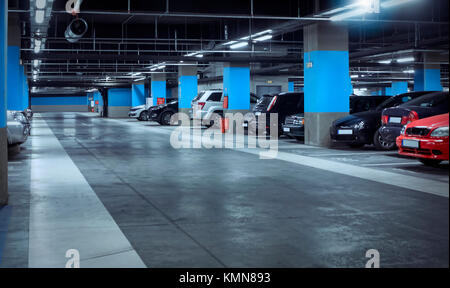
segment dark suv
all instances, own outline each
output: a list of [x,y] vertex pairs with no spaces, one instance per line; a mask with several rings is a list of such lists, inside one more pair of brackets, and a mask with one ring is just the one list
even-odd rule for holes
[[172,100],[168,99],[166,104],[162,104],[157,106],[153,106],[148,109],[149,121],[155,121],[161,125],[171,125],[171,119],[172,115],[178,113],[178,100],[176,99]]

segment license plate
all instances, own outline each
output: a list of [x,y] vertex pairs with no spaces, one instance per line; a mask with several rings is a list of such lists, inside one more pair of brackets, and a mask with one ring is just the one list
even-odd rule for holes
[[283,128],[283,131],[286,132],[290,132],[290,128]]
[[255,112],[255,116],[260,116],[261,114],[261,112]]
[[338,130],[338,134],[341,135],[351,135],[353,134],[353,130]]
[[402,140],[402,145],[403,147],[412,148],[418,149],[419,147],[419,143],[421,142],[414,140]]
[[397,124],[401,123],[402,118],[400,117],[390,117],[389,120],[390,123],[394,123]]
[[243,123],[242,126],[244,127],[248,127],[248,123]]

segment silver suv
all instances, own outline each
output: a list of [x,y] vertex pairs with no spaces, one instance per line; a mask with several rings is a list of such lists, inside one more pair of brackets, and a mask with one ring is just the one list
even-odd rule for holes
[[202,91],[192,100],[191,105],[191,118],[195,120],[201,120],[202,125],[211,126],[220,121],[220,116],[223,112],[222,90],[205,90],[207,91]]

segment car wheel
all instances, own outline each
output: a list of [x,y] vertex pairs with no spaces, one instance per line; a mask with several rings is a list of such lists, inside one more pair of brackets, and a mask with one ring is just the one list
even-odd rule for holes
[[383,139],[382,135],[377,131],[374,136],[374,143],[377,149],[382,150],[391,150],[395,149],[396,145],[395,142],[389,142]]
[[441,162],[442,162],[441,160],[429,159],[420,159],[420,162],[427,166],[436,167],[438,167]]
[[212,118],[211,121],[210,127],[213,127],[218,129],[221,128],[222,116],[219,114],[214,113]]
[[164,112],[161,116],[161,125],[167,126],[171,125],[171,118],[174,113],[169,111]]
[[149,115],[147,111],[143,111],[143,113],[142,111],[138,119],[140,121],[148,121],[149,119]]

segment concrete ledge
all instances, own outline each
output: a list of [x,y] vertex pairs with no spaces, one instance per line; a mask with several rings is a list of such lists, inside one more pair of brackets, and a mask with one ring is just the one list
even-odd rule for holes
[[108,109],[108,118],[127,118],[128,116],[129,109],[132,107],[128,106],[109,106]]
[[321,113],[305,112],[305,144],[308,145],[326,147],[331,147],[330,129],[332,122],[340,118],[347,116],[350,113],[344,112],[323,112]]
[[4,128],[0,128],[0,206],[7,205],[8,203],[8,153],[7,136],[7,132],[5,126]]
[[88,112],[88,106],[86,105],[34,105],[30,108],[32,108],[33,112]]

